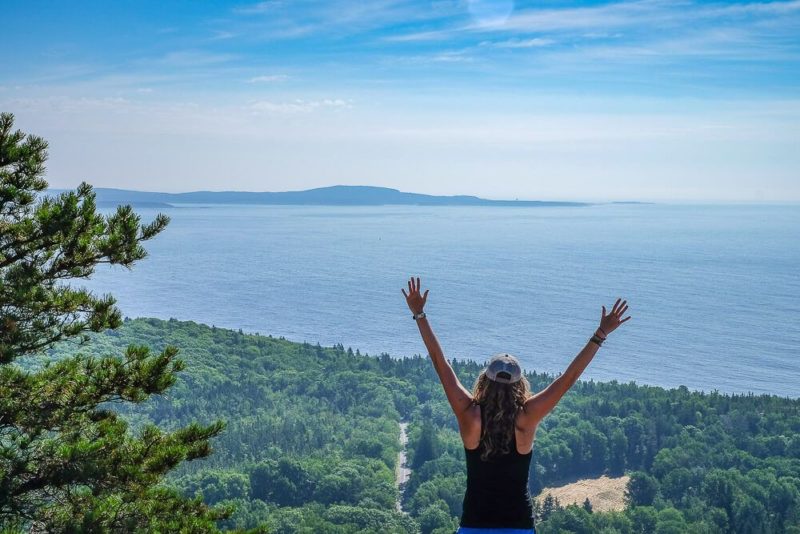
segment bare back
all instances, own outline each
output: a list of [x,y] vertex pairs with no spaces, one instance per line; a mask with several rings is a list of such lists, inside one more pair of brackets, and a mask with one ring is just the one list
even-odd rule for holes
[[[481,408],[477,403],[468,408],[467,413],[460,420],[460,432],[463,444],[466,449],[475,449],[480,445],[481,427]],[[538,424],[530,428],[521,427],[522,419],[518,413],[515,423],[515,434],[518,454],[528,454],[532,449],[536,431]]]

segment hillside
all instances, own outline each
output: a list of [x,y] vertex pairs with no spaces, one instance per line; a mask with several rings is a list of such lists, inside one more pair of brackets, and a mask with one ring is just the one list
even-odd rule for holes
[[[201,191],[177,193],[148,192],[106,188],[96,188],[98,206],[114,206],[120,204],[130,204],[141,207],[168,207],[172,204],[192,203],[219,204],[307,205],[363,205],[367,206],[388,205],[465,206],[500,206],[533,207],[582,206],[589,205],[581,202],[525,200],[494,200],[465,195],[440,196],[405,192],[386,187],[338,185],[299,191],[271,192],[215,191]],[[52,189],[53,194],[61,191]]]
[[[97,336],[80,352],[110,354],[133,342],[159,349],[168,344],[177,346],[189,366],[168,395],[130,409],[121,405],[135,429],[149,422],[168,428],[194,421],[226,420],[228,428],[215,440],[213,456],[181,465],[171,482],[190,494],[201,493],[208,502],[235,504],[237,512],[221,526],[251,528],[262,523],[277,533],[412,532],[452,534],[460,513],[465,479],[463,449],[451,413],[429,362],[424,358],[395,359],[386,354],[369,356],[340,346],[324,347],[172,320],[139,319],[126,321],[122,329]],[[654,532],[657,525],[661,532],[751,532],[752,525],[767,525],[762,532],[792,532],[800,517],[800,401],[768,396],[706,394],[631,384],[579,382],[539,427],[531,472],[532,493],[561,480],[628,474],[635,480],[634,506],[622,512],[588,514],[582,508],[540,509],[536,532]],[[403,513],[396,511],[398,492],[395,482],[401,421],[408,421],[408,464],[412,470],[402,498]],[[471,385],[480,368],[476,363],[458,361],[454,366],[464,382]],[[553,377],[532,372],[529,376],[534,391],[543,388]],[[57,357],[76,351],[76,345],[63,345],[56,352]]]
[[563,506],[571,504],[582,505],[587,498],[590,502],[593,511],[621,511],[625,509],[624,495],[626,487],[630,479],[627,475],[613,478],[604,475],[596,478],[583,479],[567,484],[542,489],[540,493],[536,498],[540,505],[549,494]]

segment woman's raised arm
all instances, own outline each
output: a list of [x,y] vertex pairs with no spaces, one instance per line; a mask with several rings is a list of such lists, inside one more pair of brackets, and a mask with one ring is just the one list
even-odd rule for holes
[[[423,340],[451,407],[458,420],[460,425],[466,421],[467,414],[473,399],[471,394],[460,382],[450,364],[445,357],[426,317],[417,318],[417,323]],[[415,316],[423,312],[429,290],[424,291],[424,295],[420,293],[420,279],[412,277],[408,283],[408,294],[403,288],[401,290],[406,299],[409,308]]]
[[[612,309],[611,313],[607,315],[603,305],[600,325],[592,337],[569,365],[566,371],[557,378],[547,387],[527,400],[524,407],[524,412],[518,421],[525,428],[532,429],[555,407],[563,396],[575,383],[588,365],[600,347],[605,338],[620,325],[632,317],[620,318],[628,308],[627,301],[618,298]],[[595,337],[599,338],[599,343],[594,341]]]

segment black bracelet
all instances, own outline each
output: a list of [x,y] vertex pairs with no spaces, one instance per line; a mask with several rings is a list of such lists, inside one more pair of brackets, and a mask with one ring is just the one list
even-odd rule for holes
[[593,335],[590,339],[590,341],[595,343],[599,346],[602,346],[602,344],[604,340],[598,336],[597,335]]
[[607,339],[607,335],[606,337],[600,336],[595,332],[593,335],[604,341]]

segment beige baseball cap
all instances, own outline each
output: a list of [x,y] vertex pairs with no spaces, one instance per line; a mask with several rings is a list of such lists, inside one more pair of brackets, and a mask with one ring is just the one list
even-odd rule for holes
[[516,357],[507,353],[500,353],[492,356],[485,372],[488,378],[496,382],[509,384],[518,382],[522,377],[522,369]]

